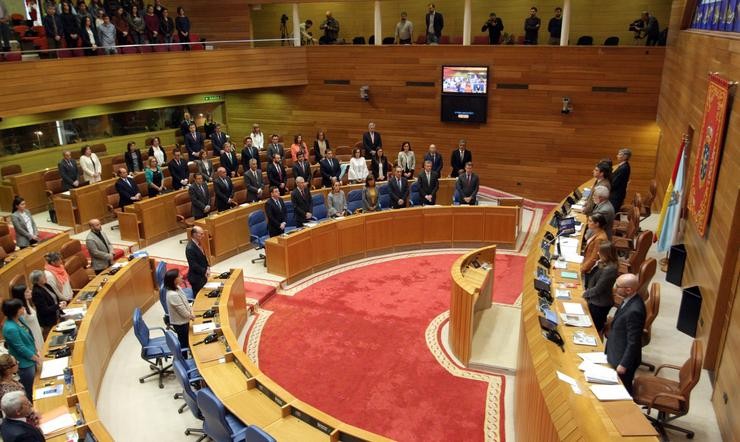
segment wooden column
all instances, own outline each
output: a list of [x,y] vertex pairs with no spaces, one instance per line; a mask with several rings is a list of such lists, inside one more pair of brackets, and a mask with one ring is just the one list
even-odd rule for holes
[[377,46],[383,45],[382,44],[383,37],[382,32],[381,3],[381,1],[377,0],[374,3],[374,31],[375,39],[374,44]]
[[471,0],[464,0],[463,31],[463,45],[468,46],[471,44],[471,12],[472,8],[471,4]]
[[293,33],[293,45],[297,47],[301,45],[300,24],[300,19],[299,14],[298,3],[293,3],[292,6]]
[[562,23],[560,42],[560,46],[568,46],[569,38],[570,23],[571,1],[569,0],[563,0]]

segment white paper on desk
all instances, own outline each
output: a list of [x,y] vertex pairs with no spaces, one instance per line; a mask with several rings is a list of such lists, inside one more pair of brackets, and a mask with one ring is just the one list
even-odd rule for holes
[[619,384],[615,385],[593,385],[589,388],[600,401],[632,400],[633,399],[626,390],[623,385]]
[[576,224],[575,226],[575,230],[576,232],[580,232],[582,230],[583,226],[583,224]]
[[206,289],[210,289],[211,290],[220,288],[224,285],[223,284],[222,282],[214,281],[213,282],[209,282],[204,285],[205,290]]
[[71,194],[69,190],[67,191],[61,192],[61,195],[70,196]]
[[555,297],[558,299],[562,299],[567,300],[571,299],[571,294],[570,290],[566,290],[556,289],[555,292]]
[[194,324],[193,325],[193,333],[196,334],[200,334],[209,332],[216,329],[216,324],[212,322],[208,322],[210,323]]
[[319,222],[311,221],[310,221],[303,224],[305,225],[303,226],[308,227],[313,227],[319,224],[317,223]]
[[560,242],[561,248],[565,246],[577,246],[578,244],[578,238],[561,237]]
[[40,428],[44,435],[50,434],[62,429],[74,426],[76,423],[75,417],[70,413],[67,413],[48,421],[40,425]]
[[116,269],[124,267],[128,262],[126,261],[122,261],[124,262],[120,262],[114,263],[111,267],[111,269]]
[[571,210],[573,211],[582,212],[584,208],[585,207],[581,204],[575,204],[571,205]]
[[600,352],[590,352],[578,353],[578,356],[582,358],[584,361],[588,361],[594,364],[608,364],[607,358],[605,353],[598,351]]
[[42,399],[61,395],[64,391],[64,384],[58,384],[51,387],[40,388],[35,390],[35,399]]
[[567,267],[567,262],[563,260],[556,260],[552,262],[552,264],[553,268],[558,269],[566,269]]
[[581,304],[579,303],[564,302],[562,305],[566,314],[582,315],[585,314],[585,313]]
[[582,332],[578,332],[574,334],[573,339],[574,343],[578,345],[596,346],[597,344],[595,336],[588,335]]
[[574,393],[578,394],[582,394],[582,391],[578,385],[576,380],[573,378],[559,371],[556,371],[557,376],[560,380],[565,382],[570,385]]
[[567,262],[576,263],[576,264],[580,264],[584,261],[584,257],[580,255],[576,254],[564,254],[563,257]]
[[86,309],[82,308],[66,308],[62,310],[65,316],[83,315],[86,313]]
[[565,325],[576,327],[591,327],[592,323],[589,316],[584,314],[582,315],[575,314],[561,313],[560,315],[561,319]]
[[578,367],[583,371],[587,382],[591,383],[613,385],[618,383],[618,379],[617,372],[612,368],[592,363],[588,361],[583,361]]
[[43,379],[60,376],[64,374],[64,369],[68,367],[69,357],[65,357],[61,358],[55,359],[50,359],[43,362],[41,371],[40,378]]

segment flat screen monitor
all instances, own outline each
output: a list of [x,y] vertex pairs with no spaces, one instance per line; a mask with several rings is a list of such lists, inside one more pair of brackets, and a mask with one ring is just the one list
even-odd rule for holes
[[484,66],[442,66],[442,93],[458,94],[486,95],[488,90],[488,67]]
[[558,236],[570,235],[574,234],[576,230],[575,227],[576,223],[575,222],[575,218],[571,217],[566,218],[561,218],[558,222]]
[[487,97],[489,68],[485,66],[442,66],[441,117],[441,121],[446,122],[475,123],[485,123],[487,119],[488,101]]

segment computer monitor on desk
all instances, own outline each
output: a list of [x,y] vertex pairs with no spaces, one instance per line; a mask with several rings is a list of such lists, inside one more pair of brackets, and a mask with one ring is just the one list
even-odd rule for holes
[[576,226],[575,218],[571,217],[563,218],[558,221],[558,236],[563,236],[575,234],[576,230],[575,226]]

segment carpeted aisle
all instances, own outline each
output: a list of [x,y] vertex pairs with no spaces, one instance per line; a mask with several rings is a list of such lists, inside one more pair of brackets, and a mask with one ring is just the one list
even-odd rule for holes
[[[352,269],[312,285],[293,296],[274,296],[263,308],[273,312],[262,330],[259,348],[259,366],[265,373],[297,397],[346,422],[400,441],[485,441],[484,429],[487,383],[453,376],[438,363],[426,345],[425,332],[431,321],[441,313],[449,309],[451,264],[459,255],[443,254],[387,261]],[[520,294],[524,257],[499,255],[496,263],[495,302],[513,303]],[[499,432],[490,440],[504,440],[502,421]],[[498,401],[503,415],[503,396]]]

